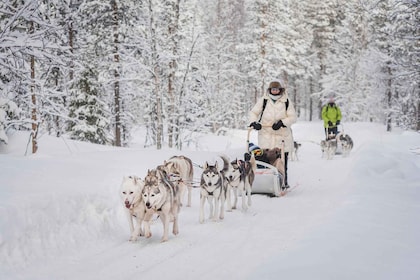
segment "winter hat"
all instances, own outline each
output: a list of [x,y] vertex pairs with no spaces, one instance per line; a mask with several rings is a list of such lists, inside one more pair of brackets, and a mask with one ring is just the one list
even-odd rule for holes
[[249,152],[255,154],[253,155],[259,156],[263,154],[263,150],[258,146],[253,143],[250,142],[248,146],[249,146],[248,148]]
[[281,82],[276,81],[272,81],[269,85],[268,92],[269,90],[269,93],[272,88],[276,88],[280,89],[280,93],[284,93],[285,90],[280,83]]

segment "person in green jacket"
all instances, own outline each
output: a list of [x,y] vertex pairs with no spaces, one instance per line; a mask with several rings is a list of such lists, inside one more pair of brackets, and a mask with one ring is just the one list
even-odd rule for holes
[[338,129],[337,127],[340,123],[342,117],[340,108],[337,106],[333,97],[331,97],[328,102],[322,109],[322,118],[324,122],[324,124],[326,139],[327,140],[329,139],[328,135],[333,134],[335,137],[338,133]]

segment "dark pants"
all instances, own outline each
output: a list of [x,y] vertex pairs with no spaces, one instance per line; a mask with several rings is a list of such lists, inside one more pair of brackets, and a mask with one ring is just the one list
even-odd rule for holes
[[338,133],[338,127],[337,126],[333,127],[325,128],[326,140],[330,139],[328,137],[328,135],[332,133],[332,134],[337,135]]
[[288,183],[288,177],[287,173],[288,175],[287,169],[288,171],[288,154],[290,153],[286,152],[285,153],[284,165],[285,171],[285,184],[287,187]]

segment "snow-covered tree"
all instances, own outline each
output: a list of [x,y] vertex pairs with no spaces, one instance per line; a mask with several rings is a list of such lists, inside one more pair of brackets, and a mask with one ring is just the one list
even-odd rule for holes
[[101,96],[98,92],[101,88],[92,83],[97,80],[97,79],[95,70],[91,69],[84,72],[80,78],[77,78],[78,82],[73,90],[72,95],[73,97],[70,106],[71,110],[69,116],[72,121],[70,125],[70,134],[72,139],[80,140],[98,144],[111,144],[113,141],[112,136],[109,132],[110,120],[104,116],[108,115],[103,112],[105,111],[109,111],[108,104],[99,98]]
[[354,1],[241,0],[191,1],[173,0],[107,0],[103,1],[79,0],[3,0],[0,5],[0,97],[14,103],[22,111],[2,127],[32,130],[32,151],[36,151],[38,130],[58,136],[67,134],[80,140],[120,146],[129,145],[131,129],[139,124],[146,127],[146,145],[161,148],[165,145],[182,149],[183,145],[192,145],[197,132],[218,132],[232,128],[245,128],[250,108],[266,89],[269,82],[275,79],[284,83],[301,119],[312,120],[319,115],[321,106],[328,96],[334,95],[343,112],[345,121],[384,121],[390,130],[392,125],[415,129],[419,128],[419,90],[418,0]]
[[17,106],[14,102],[0,97],[0,143],[3,143],[8,144],[8,138],[6,134],[6,130],[7,131],[9,127],[13,126],[13,121],[17,118],[20,111]]
[[[65,73],[67,52],[63,42],[61,26],[56,19],[60,16],[61,1],[52,0],[44,1],[20,1],[6,0],[1,2],[0,7],[2,11],[0,18],[1,31],[0,36],[0,62],[2,66],[0,84],[4,94],[13,96],[12,100],[22,109],[21,125],[32,130],[32,153],[37,152],[37,136],[42,124],[46,126],[55,120],[53,116],[58,116],[64,109],[62,96],[63,92],[62,80],[57,82],[61,73]],[[54,76],[56,80],[55,86],[49,82]]]
[[420,34],[419,1],[399,0],[394,0],[394,11],[391,18],[392,24],[392,41],[391,46],[392,54],[396,76],[394,83],[393,82],[395,93],[396,103],[393,112],[397,125],[402,127],[416,130],[420,130],[420,88],[419,84],[420,78],[420,47],[419,43]]

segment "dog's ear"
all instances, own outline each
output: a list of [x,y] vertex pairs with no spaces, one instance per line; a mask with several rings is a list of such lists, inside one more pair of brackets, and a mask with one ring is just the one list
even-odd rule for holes
[[207,169],[208,167],[208,162],[206,161],[204,165],[204,169]]

